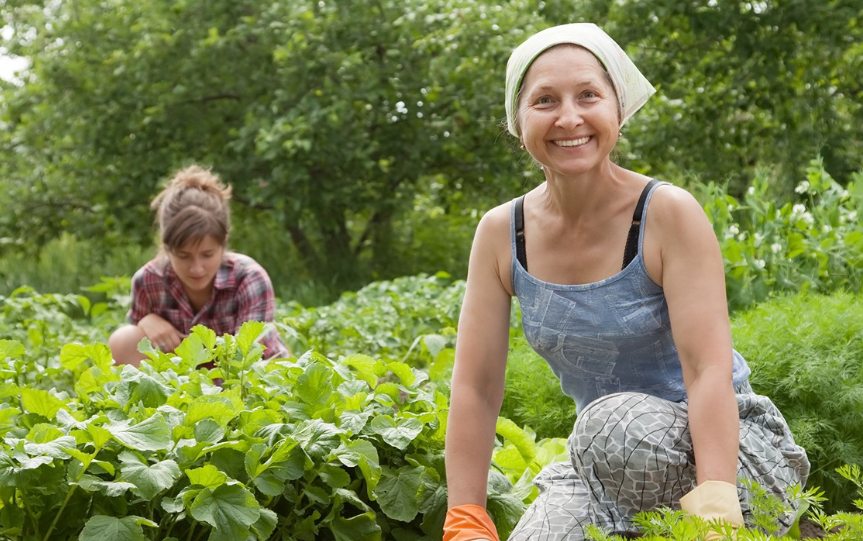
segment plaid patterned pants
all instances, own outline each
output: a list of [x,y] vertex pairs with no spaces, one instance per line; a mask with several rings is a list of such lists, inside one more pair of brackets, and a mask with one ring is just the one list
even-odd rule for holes
[[[578,418],[569,441],[571,462],[553,464],[543,469],[534,481],[541,492],[517,525],[508,541],[579,541],[584,540],[583,525],[593,524],[610,531],[635,531],[631,519],[635,514],[663,506],[679,509],[679,499],[696,486],[696,468],[688,424],[687,403],[676,403],[641,393],[619,393],[603,397],[588,405]],[[740,419],[740,442],[738,460],[738,479],[751,479],[794,507],[786,498],[785,488],[797,483],[804,485],[809,473],[809,463],[804,449],[796,445],[785,420],[769,398],[755,394],[746,382],[735,389]],[[750,524],[749,492],[738,481],[738,493],[745,521]],[[780,536],[792,525],[796,513],[795,509],[780,518]]]

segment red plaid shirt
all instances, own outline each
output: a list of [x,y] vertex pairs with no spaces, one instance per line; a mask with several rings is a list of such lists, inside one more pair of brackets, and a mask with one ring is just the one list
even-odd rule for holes
[[[226,252],[214,281],[212,296],[199,312],[195,313],[178,277],[171,266],[167,257],[161,256],[149,262],[136,272],[132,279],[132,305],[127,317],[130,323],[136,324],[145,316],[152,313],[162,317],[182,333],[188,334],[193,326],[200,324],[214,330],[218,334],[236,334],[242,324],[247,321],[273,322],[274,318],[275,302],[273,286],[265,269],[250,257],[232,252]],[[290,354],[275,328],[269,328],[260,340],[265,347],[264,358],[286,357]]]

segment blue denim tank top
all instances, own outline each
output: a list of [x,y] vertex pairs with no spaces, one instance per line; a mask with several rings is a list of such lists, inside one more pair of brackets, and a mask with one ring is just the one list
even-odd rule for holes
[[[547,361],[554,374],[559,378],[563,392],[575,400],[577,412],[581,412],[590,402],[602,396],[618,392],[641,392],[676,402],[684,401],[686,397],[680,360],[672,335],[667,303],[662,289],[648,275],[642,256],[644,232],[650,199],[658,183],[648,194],[642,213],[637,255],[621,272],[599,282],[575,285],[554,284],[542,281],[529,274],[516,258],[515,200],[512,205],[511,222],[513,287],[520,304],[525,337],[534,350]],[[733,349],[733,383],[735,387],[747,381],[750,371],[745,359]]]

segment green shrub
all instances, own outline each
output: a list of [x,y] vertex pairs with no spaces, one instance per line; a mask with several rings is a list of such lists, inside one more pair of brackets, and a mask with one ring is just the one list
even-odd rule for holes
[[797,442],[806,449],[812,464],[812,471],[808,485],[821,487],[827,496],[829,509],[848,509],[852,500],[845,481],[835,470],[844,464],[863,464],[863,334],[863,297],[844,293],[831,295],[801,294],[773,299],[733,318],[733,334],[736,348],[745,356],[753,371],[751,381],[755,391],[768,395],[787,419]]
[[729,195],[726,189],[713,183],[701,186],[698,195],[719,239],[724,260],[729,305],[732,310],[749,307],[776,294],[810,290],[822,293],[844,290],[859,291],[863,280],[863,214],[858,209],[863,208],[863,171],[854,174],[852,183],[842,188],[824,169],[822,159],[812,160],[806,177],[796,188],[799,200],[778,204],[770,194],[771,170],[760,170],[747,190],[742,202]]

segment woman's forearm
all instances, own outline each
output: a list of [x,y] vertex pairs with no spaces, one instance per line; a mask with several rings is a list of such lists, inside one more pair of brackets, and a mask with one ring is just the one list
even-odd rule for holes
[[449,507],[466,504],[486,505],[487,481],[494,441],[496,422],[500,406],[500,400],[495,404],[484,398],[474,390],[460,388],[454,385],[451,397],[451,405],[448,418],[445,455],[448,487]]
[[720,384],[706,371],[693,381],[687,390],[690,429],[694,448],[698,484],[710,480],[721,481],[736,484],[739,443],[739,417],[735,395],[732,387],[719,378],[724,383]]

